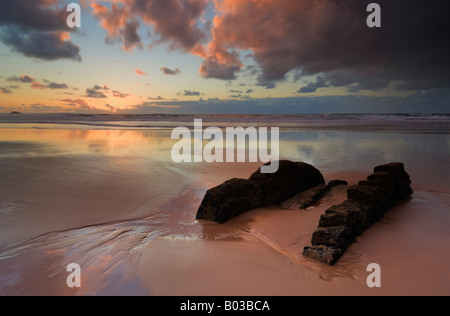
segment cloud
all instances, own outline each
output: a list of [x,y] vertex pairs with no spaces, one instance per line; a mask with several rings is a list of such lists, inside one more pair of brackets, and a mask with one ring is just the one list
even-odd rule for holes
[[98,90],[99,86],[94,86],[94,88],[92,89],[87,88],[86,91],[86,97],[93,98],[107,98],[107,97],[103,92],[99,91]]
[[11,77],[7,78],[7,81],[12,82],[29,83],[33,83],[35,79],[27,75],[21,75],[20,77],[16,76]]
[[[203,0],[115,0],[107,6],[98,1],[93,1],[94,14],[108,33],[107,38],[110,42],[119,41],[125,51],[142,45],[142,40],[136,33],[143,24],[151,27],[152,46],[164,43],[167,48],[188,52],[203,59],[199,72],[202,77],[234,81],[239,75],[257,77],[258,85],[271,89],[276,88],[277,84],[291,78],[295,81],[307,76],[320,76],[329,87],[344,87],[351,93],[365,90],[378,91],[395,84],[397,90],[412,90],[445,87],[450,86],[450,58],[450,46],[446,40],[450,24],[448,17],[450,6],[449,1],[435,1],[431,3],[406,0],[378,0],[382,10],[382,28],[372,29],[366,26],[367,14],[366,9],[371,0],[320,1],[316,0],[218,0],[214,1],[214,19],[210,21],[208,6],[213,1]],[[320,81],[301,88],[298,93],[310,93],[320,88]],[[176,70],[162,68],[165,74],[177,74]],[[252,59],[256,65],[244,65],[243,60]]]
[[184,96],[200,96],[201,94],[201,93],[197,91],[193,91],[185,90],[184,92]]
[[138,31],[140,24],[135,17],[130,14],[130,10],[128,6],[121,6],[115,3],[112,3],[110,8],[104,5],[95,2],[90,5],[93,9],[93,15],[101,21],[101,25],[107,32],[106,42],[111,44],[117,41],[122,42],[122,49],[126,51],[131,51],[135,48],[142,48],[143,46]]
[[12,90],[8,88],[2,87],[0,87],[0,94],[11,94],[12,92]]
[[156,114],[167,113],[169,114],[174,112],[183,108],[183,105],[171,104],[164,104],[148,102],[144,102],[138,105],[129,106],[125,109],[115,109],[117,114]]
[[[217,13],[213,23],[212,42],[205,48],[204,62],[199,72],[206,78],[235,79],[242,69],[238,52],[251,51],[254,60],[260,69],[258,84],[273,89],[277,83],[287,79],[287,74],[301,70],[302,76],[321,75],[330,86],[339,87],[346,87],[355,91],[366,90],[379,90],[388,86],[392,82],[400,82],[396,89],[407,90],[450,87],[450,78],[448,74],[450,70],[450,46],[446,40],[450,24],[448,17],[450,6],[449,1],[436,1],[430,2],[399,0],[395,1],[383,0],[377,1],[382,9],[382,27],[378,29],[368,28],[366,24],[367,15],[366,8],[371,1],[351,0],[338,1],[292,0],[274,0],[256,1],[229,0],[215,2]],[[315,88],[311,84],[310,91]]]
[[31,88],[34,89],[67,89],[69,88],[66,84],[62,83],[49,82],[48,84],[42,84],[36,81],[35,81],[31,84]]
[[174,70],[164,67],[160,69],[163,73],[163,74],[168,75],[176,75],[181,74],[181,72],[179,68],[177,68]]
[[59,101],[61,101],[67,103],[71,106],[78,106],[79,109],[96,109],[92,107],[87,103],[87,102],[81,99],[63,99]]
[[69,59],[81,61],[80,48],[70,41],[69,29],[66,24],[67,13],[64,7],[57,7],[60,1],[56,0],[3,0],[0,12],[0,41],[14,50],[23,54],[28,57],[36,58],[51,61],[61,59]]
[[130,94],[126,94],[119,92],[121,91],[114,90],[113,92],[113,96],[116,97],[121,98],[125,98],[129,96],[130,96]]
[[100,99],[109,97],[102,91],[111,91],[112,95],[113,96],[119,98],[125,98],[129,96],[130,96],[130,94],[126,94],[121,92],[117,90],[112,90],[106,85],[101,86],[99,85],[94,85],[94,87],[90,89],[88,88],[87,87],[85,97],[92,98]]
[[[70,112],[95,113],[108,113],[112,112],[120,114],[188,114],[193,115],[200,114],[278,114],[347,113],[347,114],[370,113],[450,113],[448,105],[450,100],[450,87],[415,92],[406,97],[380,97],[355,95],[333,96],[301,96],[286,98],[247,98],[222,100],[217,98],[185,101],[170,100],[154,102],[144,102],[140,104],[128,106],[124,109],[116,108],[108,104],[104,105],[104,110],[94,108],[82,99],[63,99],[59,101],[71,106],[69,110],[65,107],[52,107],[39,104],[34,104],[32,112]],[[24,112],[30,110],[30,105],[24,105],[15,109]]]
[[324,77],[319,76],[316,78],[316,82],[309,83],[307,86],[301,88],[296,92],[301,93],[313,93],[317,91],[318,90],[316,89],[329,87],[329,86],[323,78]]
[[94,85],[93,90],[104,90],[108,91],[111,89],[106,85],[102,86],[104,87],[98,85]]
[[136,47],[142,47],[142,41],[138,33],[140,26],[139,20],[151,27],[156,36],[153,45],[158,44],[165,43],[169,49],[178,49],[185,52],[189,52],[197,49],[202,43],[206,41],[207,35],[206,30],[199,25],[198,20],[202,18],[208,5],[209,0],[167,0],[163,1],[159,0],[116,0],[109,6],[101,5],[98,0],[91,4],[94,16],[100,20],[100,24],[107,32],[107,42],[112,42],[117,41],[121,42],[124,50],[130,51]]
[[[22,75],[20,76],[13,76],[6,79],[7,81],[12,82],[27,83],[31,83],[30,87],[33,89],[67,89],[69,88],[67,84],[63,83],[59,83],[51,82],[45,79],[42,80],[45,84],[40,83],[30,76],[26,75]],[[14,86],[16,87],[18,88],[18,86]]]
[[45,89],[46,87],[46,85],[40,83],[35,81],[35,82],[32,83],[30,87],[33,89],[39,90],[41,89]]
[[54,89],[68,89],[69,87],[64,83],[59,83],[51,82],[45,86],[47,87],[45,88]]
[[141,39],[137,31],[140,25],[138,21],[136,20],[132,20],[128,22],[127,22],[124,29],[123,28],[120,33],[123,39],[123,50],[127,51],[131,51],[132,50],[136,47],[141,49],[143,48],[143,44],[141,43]]
[[126,113],[135,114],[157,113],[161,112],[173,114],[249,114],[288,114],[343,113],[351,114],[356,113],[450,113],[448,105],[450,100],[450,88],[442,88],[413,93],[408,97],[383,97],[352,95],[334,96],[301,96],[286,98],[240,98],[223,100],[217,99],[203,99],[187,101],[175,101],[171,100],[156,102],[146,102],[140,106],[128,107]]
[[62,108],[58,106],[50,106],[38,103],[35,103],[28,107],[27,106],[27,110],[30,110],[31,112],[38,113],[48,113],[57,112],[62,110]]
[[57,8],[59,1],[57,0],[35,0],[31,1],[27,0],[2,0],[2,9],[0,12],[0,25],[6,25],[13,24],[18,25],[26,29],[36,29],[44,31],[55,30],[62,30],[67,29],[66,21],[67,15],[65,8]]
[[146,76],[148,74],[146,73],[140,69],[139,68],[135,70],[135,73],[138,75],[142,76]]
[[226,80],[232,80],[236,79],[236,73],[242,69],[243,65],[239,58],[239,55],[237,51],[229,51],[223,48],[217,47],[213,43],[210,47],[209,51],[205,56],[204,54],[205,59],[203,62],[199,71],[202,77],[207,78],[212,78]]
[[69,41],[70,37],[69,33],[65,32],[38,32],[30,31],[24,34],[23,31],[8,27],[6,31],[0,30],[0,40],[6,45],[11,47],[16,51],[21,53],[26,56],[51,61],[62,59],[72,59],[77,61],[81,61],[80,48]]
[[108,108],[110,111],[115,112],[116,110],[114,107],[108,104],[105,104],[104,107]]

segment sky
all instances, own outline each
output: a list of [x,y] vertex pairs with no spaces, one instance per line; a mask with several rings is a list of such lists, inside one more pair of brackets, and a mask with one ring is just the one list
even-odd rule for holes
[[[217,0],[83,0],[79,1],[47,0],[2,0],[0,10],[0,114],[18,110],[23,113],[85,113],[154,114],[241,113],[251,114],[282,113],[450,113],[450,2],[446,0]],[[381,28],[370,28],[367,24],[367,5],[373,2],[379,3],[381,10]],[[68,28],[66,20],[70,13],[66,9],[69,3],[81,4],[81,28]]]

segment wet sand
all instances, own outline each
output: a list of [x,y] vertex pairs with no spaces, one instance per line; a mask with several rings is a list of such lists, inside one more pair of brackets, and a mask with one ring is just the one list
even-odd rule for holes
[[[100,153],[79,148],[74,152],[51,147],[51,139],[66,132],[53,133],[45,142],[34,140],[31,145],[17,139],[0,142],[0,152],[4,145],[0,161],[0,295],[245,295],[249,296],[270,295],[450,295],[448,271],[450,254],[447,250],[450,237],[450,186],[444,181],[430,181],[430,171],[407,168],[413,179],[414,199],[391,210],[385,218],[365,232],[347,251],[335,267],[330,267],[303,257],[302,249],[308,246],[321,214],[331,205],[339,203],[345,199],[345,187],[337,187],[317,205],[305,211],[284,210],[274,207],[248,212],[223,225],[195,220],[196,210],[206,190],[234,177],[246,178],[257,169],[258,164],[198,164],[177,165],[159,158],[171,147],[166,144],[136,153],[137,144],[146,145],[135,136],[136,143],[116,147],[123,140],[117,133],[117,142],[105,145]],[[322,170],[327,180],[342,179],[353,185],[373,171],[356,168],[334,168],[330,171]],[[66,285],[66,266],[76,262],[82,267],[82,288],[70,290]],[[382,268],[382,288],[368,289],[366,266],[377,262]],[[436,157],[432,172],[436,173],[449,163],[447,157]],[[152,135],[151,144],[161,144],[164,138]],[[96,142],[107,136],[92,134]],[[21,150],[26,153],[11,155]]]

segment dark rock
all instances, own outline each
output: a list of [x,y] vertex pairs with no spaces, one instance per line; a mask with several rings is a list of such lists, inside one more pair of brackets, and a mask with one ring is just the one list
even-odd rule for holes
[[320,262],[324,263],[328,265],[335,265],[342,255],[342,251],[339,249],[335,247],[330,247],[322,245],[318,245],[320,246],[305,247],[303,253],[304,256]]
[[283,202],[282,207],[284,209],[295,209],[304,210],[312,206],[322,199],[327,193],[335,187],[343,185],[348,185],[347,181],[337,180],[333,180],[327,185],[320,185],[302,192],[294,197]]
[[371,222],[370,216],[367,212],[367,210],[358,203],[351,201],[346,201],[339,205],[333,206],[327,210],[325,214],[321,216],[320,220],[319,227],[323,227],[344,226],[351,228],[352,233],[356,236],[360,235],[363,231],[369,227]]
[[319,227],[314,233],[312,239],[312,245],[315,246],[319,245],[332,246],[344,250],[354,241],[354,236],[348,227],[343,225],[344,226],[323,227]]
[[327,190],[330,190],[335,187],[339,186],[348,185],[348,182],[347,181],[339,180],[332,180],[334,181],[330,181],[327,186]]
[[197,213],[197,219],[209,220],[222,223],[249,210],[261,207],[265,205],[265,199],[260,185],[254,181],[241,179],[232,179],[208,191],[203,200]]
[[388,173],[392,175],[394,179],[394,184],[397,189],[397,194],[398,194],[397,198],[400,200],[404,200],[409,198],[413,192],[412,188],[410,187],[411,183],[410,177],[405,170],[403,163],[393,163],[389,164],[375,167],[374,171],[375,173],[380,172],[384,172]]
[[287,199],[301,192],[325,183],[322,174],[317,169],[310,165],[302,163],[297,163],[289,161],[280,161],[278,173],[270,174],[264,174],[260,172],[261,168],[251,176],[249,180],[237,179],[230,180],[219,186],[208,191],[203,200],[197,213],[197,219],[208,220],[223,223],[232,218],[252,209],[278,204]]
[[281,207],[284,209],[297,209],[302,210],[306,209],[314,204],[322,198],[328,191],[326,185],[320,185],[305,191],[293,197],[282,203]]
[[306,247],[303,255],[331,265],[335,264],[340,257],[348,247],[355,239],[376,222],[383,218],[385,212],[396,205],[400,202],[410,197],[412,193],[410,177],[404,169],[404,165],[400,163],[393,163],[387,165],[375,167],[373,174],[368,177],[366,181],[360,181],[359,185],[348,188],[347,193],[348,200],[339,205],[332,206],[321,216],[318,229],[313,233],[312,242],[313,247]]
[[283,201],[299,193],[320,185],[325,184],[325,180],[319,170],[308,164],[299,162],[295,162],[283,160],[279,165],[279,169],[276,173],[270,174],[262,174],[259,169],[249,179],[260,184],[266,198],[266,205],[274,205],[279,204]]

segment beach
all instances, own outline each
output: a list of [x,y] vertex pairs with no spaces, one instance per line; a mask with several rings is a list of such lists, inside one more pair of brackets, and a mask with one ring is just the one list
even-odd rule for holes
[[[386,120],[377,116],[368,117],[320,118],[305,120],[274,117],[266,119],[242,117],[214,117],[204,120],[212,126],[224,127],[237,120],[236,126],[272,126],[282,124],[280,136],[280,158],[312,164],[322,172],[327,182],[339,179],[355,185],[372,173],[375,166],[392,162],[403,162],[412,180],[413,196],[388,212],[385,217],[360,236],[335,266],[328,266],[302,256],[303,247],[311,245],[311,237],[318,225],[320,216],[331,206],[346,200],[346,187],[336,187],[317,204],[303,211],[272,206],[247,212],[222,225],[195,219],[197,210],[207,190],[233,178],[247,178],[260,167],[261,163],[174,163],[169,152],[176,141],[170,138],[172,128],[192,124],[190,117],[162,118],[158,121],[117,118],[80,118],[64,120],[60,117],[44,122],[33,117],[0,120],[0,264],[0,295],[59,295],[248,296],[360,295],[450,295],[448,271],[450,254],[447,250],[450,239],[450,183],[447,176],[450,163],[450,137],[448,117],[388,117],[399,122],[388,122],[396,128],[386,129]],[[82,275],[82,288],[68,288],[66,267],[71,263],[80,264]],[[366,281],[368,276],[367,265],[377,263],[381,268],[381,288],[368,288]]]

